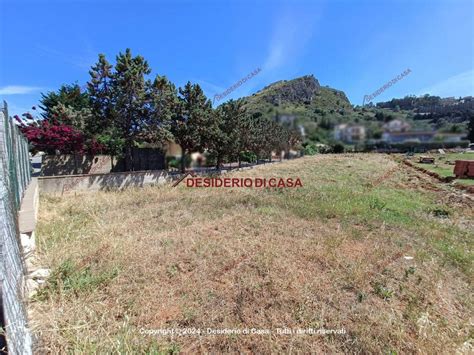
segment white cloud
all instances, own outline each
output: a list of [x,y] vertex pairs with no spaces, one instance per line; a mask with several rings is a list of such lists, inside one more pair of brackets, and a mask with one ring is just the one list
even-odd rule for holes
[[418,94],[419,95],[429,94],[443,97],[460,96],[474,96],[474,70],[470,70],[465,72],[458,74],[443,80],[421,90]]
[[217,94],[221,93],[227,89],[223,87],[201,79],[192,79],[191,82],[195,82],[199,84],[205,92],[208,92],[212,94]]
[[91,47],[87,44],[87,51],[79,51],[76,53],[71,54],[67,53],[42,45],[36,45],[35,47],[39,55],[48,57],[52,58],[56,58],[63,62],[77,67],[81,69],[89,69],[94,62],[97,57],[92,51]]
[[0,87],[0,95],[19,95],[28,94],[42,90],[40,87],[27,86],[15,85],[8,85],[10,86]]
[[319,15],[314,16],[314,12],[310,15],[297,10],[285,8],[285,11],[276,17],[276,24],[270,42],[269,51],[263,69],[266,71],[276,69],[294,60],[300,56],[306,47],[307,44],[313,35],[313,30],[319,19]]

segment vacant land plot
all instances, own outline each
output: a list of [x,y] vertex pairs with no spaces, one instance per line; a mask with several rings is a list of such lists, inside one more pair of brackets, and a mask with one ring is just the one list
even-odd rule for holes
[[[43,195],[38,236],[41,262],[53,270],[45,288],[35,297],[32,306],[36,320],[41,352],[215,352],[269,353],[283,352],[434,353],[470,352],[474,347],[473,332],[472,251],[474,231],[474,204],[469,197],[385,156],[376,154],[309,157],[231,174],[236,177],[300,177],[304,187],[296,189],[279,189],[156,187],[55,198]],[[343,334],[277,334],[277,328],[302,329],[344,329]],[[257,329],[266,334],[207,335],[207,329]],[[171,329],[195,328],[204,331],[201,335],[174,336],[148,333]]]

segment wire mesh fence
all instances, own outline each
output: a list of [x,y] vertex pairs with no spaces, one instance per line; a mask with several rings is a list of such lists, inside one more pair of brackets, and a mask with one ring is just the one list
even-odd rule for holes
[[4,306],[0,310],[3,314],[2,332],[9,354],[32,354],[32,338],[28,327],[25,303],[25,276],[26,270],[23,258],[18,223],[18,212],[23,194],[31,178],[31,172],[27,142],[20,132],[17,126],[9,119],[7,106],[4,102],[4,107],[0,109],[0,239],[0,286],[1,284],[0,303]]

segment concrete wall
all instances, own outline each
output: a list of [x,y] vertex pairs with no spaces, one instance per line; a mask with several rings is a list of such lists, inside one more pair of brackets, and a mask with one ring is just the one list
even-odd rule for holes
[[122,189],[128,187],[140,187],[151,184],[164,184],[172,179],[165,170],[155,170],[153,171],[125,172],[102,174],[81,175],[59,176],[42,177],[38,178],[38,183],[41,193],[61,194],[79,191],[94,191],[112,189]]
[[56,176],[86,174],[103,174],[111,172],[161,170],[166,168],[165,155],[162,150],[155,148],[132,148],[131,155],[131,159],[114,157],[114,159],[106,155],[94,155],[96,156],[74,154],[60,155],[45,155],[42,157],[41,176]]
[[45,155],[42,157],[41,176],[73,175],[76,174],[98,174],[109,173],[112,169],[116,161],[112,161],[111,157],[106,155],[89,156],[73,155]]

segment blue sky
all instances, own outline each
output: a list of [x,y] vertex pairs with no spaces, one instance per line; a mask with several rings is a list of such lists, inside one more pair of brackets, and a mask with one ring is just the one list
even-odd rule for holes
[[362,104],[363,96],[370,94],[408,68],[412,72],[376,98],[375,102],[411,94],[420,95],[426,93],[443,96],[461,96],[474,95],[474,2],[470,0],[426,1],[417,0],[403,1],[291,1],[284,2],[259,0],[249,1],[119,1],[0,0],[0,99],[8,101],[11,115],[22,113],[38,103],[41,92],[57,89],[61,84],[77,82],[82,85],[88,80],[88,69],[96,61],[98,53],[103,53],[113,62],[116,54],[128,47],[148,60],[154,74],[167,75],[178,87],[189,81],[200,84],[210,99],[259,67],[262,71],[226,97],[235,98],[251,94],[274,81],[312,74],[322,83],[344,91],[353,104]]

